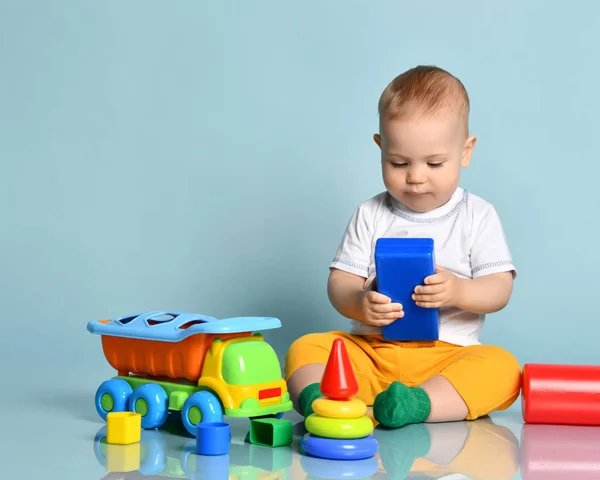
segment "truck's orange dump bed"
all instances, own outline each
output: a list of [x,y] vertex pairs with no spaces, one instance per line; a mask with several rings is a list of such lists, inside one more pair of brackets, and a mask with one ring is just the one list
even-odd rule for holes
[[145,374],[158,377],[164,376],[175,379],[184,379],[197,382],[201,374],[204,359],[207,351],[215,338],[218,337],[224,340],[231,337],[250,336],[250,332],[221,335],[209,334],[199,334],[190,336],[179,342],[169,342],[102,335],[102,345],[105,356],[110,365],[118,371],[120,375],[133,374]]

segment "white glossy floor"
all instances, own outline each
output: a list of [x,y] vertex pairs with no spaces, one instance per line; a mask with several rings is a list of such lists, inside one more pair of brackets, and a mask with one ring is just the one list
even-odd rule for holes
[[589,427],[571,427],[528,425],[523,426],[518,408],[472,422],[423,425],[413,425],[395,430],[375,429],[380,445],[380,453],[372,459],[352,462],[329,461],[303,456],[298,453],[298,444],[304,431],[300,417],[291,414],[288,418],[296,423],[294,444],[290,447],[272,449],[252,445],[247,442],[248,421],[236,420],[232,422],[233,442],[229,456],[219,457],[201,457],[193,454],[194,440],[187,436],[175,416],[162,431],[144,431],[141,444],[132,446],[109,446],[102,440],[104,429],[100,428],[86,439],[86,455],[94,460],[80,478],[128,479],[149,478],[185,478],[213,480],[226,479],[345,479],[349,478],[396,479],[460,479],[505,480],[521,478],[525,480],[550,479],[600,479],[600,429]]
[[[131,446],[108,445],[102,441],[104,424],[94,410],[93,397],[99,378],[107,377],[102,368],[92,371],[85,365],[74,364],[63,376],[49,374],[37,376],[35,382],[24,380],[8,386],[9,395],[0,396],[2,435],[0,454],[0,479],[12,478],[53,480],[88,479],[204,479],[211,480],[340,479],[361,478],[384,479],[508,480],[513,479],[536,480],[575,480],[600,479],[600,427],[567,427],[544,425],[523,425],[519,400],[508,410],[477,421],[442,424],[414,425],[391,431],[377,428],[375,434],[381,446],[377,456],[369,460],[353,462],[326,461],[300,455],[298,445],[304,430],[301,418],[293,412],[285,416],[296,424],[293,446],[273,449],[251,445],[245,441],[249,426],[248,420],[225,419],[231,423],[233,440],[229,455],[217,458],[199,457],[192,453],[194,441],[181,426],[178,418],[173,416],[161,431],[144,431],[141,443]],[[48,372],[59,372],[58,368],[48,361]]]

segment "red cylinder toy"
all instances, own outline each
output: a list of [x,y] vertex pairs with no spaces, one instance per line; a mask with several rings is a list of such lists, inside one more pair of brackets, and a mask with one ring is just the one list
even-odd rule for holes
[[522,408],[523,418],[526,423],[543,424],[584,425],[600,425],[600,366],[533,364],[526,364],[523,369],[522,380]]

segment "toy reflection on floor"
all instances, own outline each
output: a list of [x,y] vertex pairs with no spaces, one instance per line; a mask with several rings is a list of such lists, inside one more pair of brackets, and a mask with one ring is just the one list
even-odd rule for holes
[[190,435],[196,436],[199,423],[219,424],[223,422],[223,415],[234,417],[248,417],[281,416],[292,408],[286,384],[282,378],[279,360],[274,350],[257,331],[278,328],[282,325],[279,319],[268,317],[244,317],[219,320],[208,316],[185,312],[147,312],[114,319],[89,322],[87,327],[90,332],[101,336],[103,350],[107,361],[118,372],[117,376],[102,383],[96,392],[95,401],[96,410],[102,419],[107,420],[108,413],[129,411],[140,413],[142,429],[159,428],[166,422],[170,412],[181,412],[181,421]]
[[566,479],[589,480],[600,478],[600,428],[590,426],[546,425],[524,424],[521,431],[521,475],[524,480],[562,480]]
[[506,427],[495,424],[488,416],[474,421],[427,424],[415,424],[394,430],[376,429],[375,433],[380,445],[381,470],[372,479],[443,479],[448,478],[454,480],[512,480],[517,475],[519,463],[519,445],[516,436]]
[[228,455],[208,456],[195,454],[195,440],[184,437],[177,425],[167,425],[161,430],[141,430],[141,442],[130,445],[114,445],[106,443],[106,426],[102,427],[95,436],[93,445],[94,453],[99,464],[104,467],[107,473],[102,480],[182,479],[203,480],[281,480],[291,478],[290,473],[293,456],[291,447],[268,448],[246,443],[242,444],[232,443]]

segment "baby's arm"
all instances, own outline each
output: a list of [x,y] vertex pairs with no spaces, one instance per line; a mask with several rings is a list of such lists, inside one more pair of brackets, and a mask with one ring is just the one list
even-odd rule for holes
[[482,275],[473,279],[459,277],[437,265],[435,274],[425,278],[424,285],[415,287],[413,298],[418,306],[426,308],[455,307],[478,314],[492,313],[500,310],[506,306],[512,293],[513,279],[513,272],[501,272]]
[[481,276],[474,279],[460,279],[459,293],[456,306],[464,310],[478,314],[486,314],[496,312],[502,309],[507,305],[512,293],[513,285],[513,276],[512,272],[500,272]]
[[460,279],[461,288],[455,306],[467,311],[479,314],[484,314],[496,312],[504,308],[509,302],[513,288],[513,280],[516,274],[511,255],[500,219],[496,211],[490,204],[483,211],[480,219],[474,221],[473,231],[475,235],[470,257],[472,269],[472,279]]
[[403,316],[402,306],[397,303],[392,303],[390,298],[375,291],[363,289],[364,278],[354,274],[333,268],[330,273],[328,284],[328,294],[330,301],[336,310],[345,317],[375,326],[384,326]]

